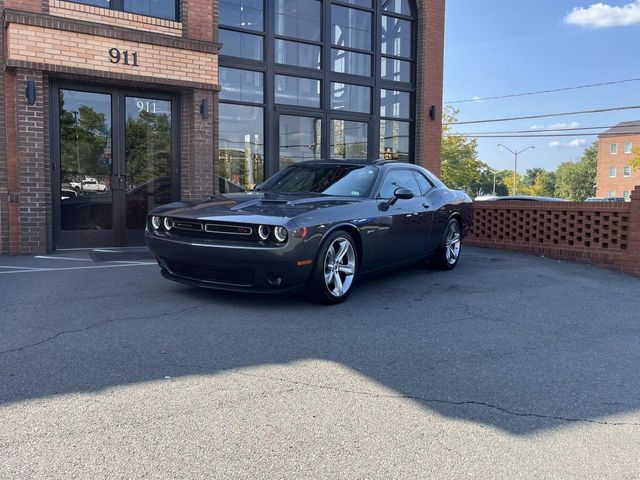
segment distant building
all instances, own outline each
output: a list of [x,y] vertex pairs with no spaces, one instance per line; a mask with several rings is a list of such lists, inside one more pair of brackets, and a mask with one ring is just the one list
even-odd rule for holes
[[640,147],[640,120],[635,121],[623,122],[608,130],[599,136],[599,155],[597,177],[597,197],[623,197],[628,201],[635,186],[640,185],[640,172],[631,168],[630,161],[633,157],[633,151],[636,147]]

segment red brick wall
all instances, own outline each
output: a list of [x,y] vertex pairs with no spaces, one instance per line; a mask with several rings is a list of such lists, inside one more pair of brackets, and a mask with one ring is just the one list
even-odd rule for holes
[[501,249],[591,264],[617,270],[640,277],[640,187],[636,187],[630,203],[501,202],[475,202],[474,207],[474,224],[468,240],[470,244],[482,247]]
[[[631,177],[624,177],[624,167],[628,165],[634,154],[624,154],[624,144],[628,142],[632,143],[633,148],[640,147],[640,135],[622,135],[624,136],[610,137],[608,136],[599,138],[599,154],[597,176],[597,196],[602,197],[608,197],[609,192],[615,192],[617,197],[622,197],[625,191],[632,192],[636,186],[640,185],[640,171],[636,170],[631,172]],[[617,171],[616,177],[612,179],[609,175],[609,171],[610,167],[615,167]],[[617,154],[611,154],[611,144],[615,143],[618,147]]]
[[214,9],[213,0],[182,0],[181,9],[181,18],[185,29],[183,34],[186,38],[211,42],[214,40]]
[[[8,196],[6,150],[3,146],[6,146],[6,127],[5,104],[5,75],[4,68],[0,67],[0,255],[9,253],[9,213]],[[4,49],[4,28],[0,28],[0,61],[2,60]],[[4,0],[0,0],[0,12],[4,4]]]
[[[445,0],[418,0],[418,19],[420,28],[418,32],[417,85],[416,142],[416,162],[429,169],[436,175],[440,175],[441,155],[443,78],[444,50]],[[432,104],[436,109],[436,118],[432,121],[429,116],[429,111]]]
[[5,0],[5,4],[4,7],[8,9],[13,9],[26,11],[37,12],[41,12],[43,8],[43,0]]

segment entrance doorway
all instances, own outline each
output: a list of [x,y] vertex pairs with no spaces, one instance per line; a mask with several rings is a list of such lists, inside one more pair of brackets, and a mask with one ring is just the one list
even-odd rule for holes
[[172,96],[84,87],[59,85],[52,89],[53,136],[54,244],[56,248],[70,248],[142,245],[147,212],[154,207],[177,200],[179,196],[179,184],[177,158],[177,99]]

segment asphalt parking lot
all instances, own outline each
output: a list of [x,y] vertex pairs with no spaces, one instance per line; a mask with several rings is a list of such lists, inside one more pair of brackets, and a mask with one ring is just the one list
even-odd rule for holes
[[123,257],[68,253],[42,258],[0,257],[0,478],[371,478],[640,478],[640,280],[592,267],[467,247],[458,270],[446,273],[416,267],[361,283],[346,304],[323,308],[296,297],[257,297],[194,289],[161,279],[157,266],[143,255]]

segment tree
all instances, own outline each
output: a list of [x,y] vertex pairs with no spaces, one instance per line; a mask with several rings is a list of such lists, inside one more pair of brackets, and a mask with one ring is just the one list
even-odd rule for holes
[[576,201],[584,201],[586,198],[594,196],[596,192],[596,184],[598,153],[598,143],[594,142],[591,146],[586,149],[581,160],[577,162],[566,162],[560,165],[556,172],[556,196]]
[[634,156],[630,161],[631,168],[638,171],[640,171],[640,147],[636,147],[634,150]]

